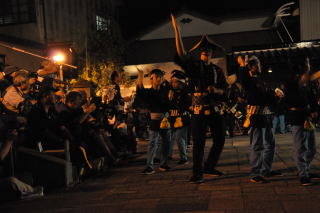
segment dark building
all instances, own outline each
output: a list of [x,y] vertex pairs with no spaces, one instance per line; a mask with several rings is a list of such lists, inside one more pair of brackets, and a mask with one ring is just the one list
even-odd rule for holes
[[[118,8],[122,1],[116,0],[7,0],[1,1],[0,12],[0,43],[19,48],[44,56],[50,56],[54,50],[58,50],[62,51],[69,56],[66,62],[72,63],[72,55],[71,51],[80,52],[84,52],[86,48],[86,41],[88,34],[100,30],[105,30],[117,38],[121,38],[120,31],[118,25]],[[6,55],[6,63],[31,70],[36,70],[39,66],[41,59],[15,51],[0,45],[0,54]]]

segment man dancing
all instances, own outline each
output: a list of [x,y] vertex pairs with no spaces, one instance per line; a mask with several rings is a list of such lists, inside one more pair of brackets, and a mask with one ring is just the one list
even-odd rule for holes
[[187,139],[189,120],[190,116],[189,115],[189,108],[191,104],[191,99],[186,88],[185,73],[179,70],[173,70],[171,74],[171,88],[168,95],[170,106],[170,117],[169,117],[172,129],[172,136],[171,140],[170,155],[173,151],[173,146],[176,141],[179,149],[180,156],[180,160],[177,164],[183,165],[188,163],[187,150]]
[[253,56],[247,59],[247,55],[245,62],[239,55],[238,62],[241,68],[240,72],[240,77],[243,87],[247,94],[248,107],[247,118],[244,125],[247,128],[250,124],[251,129],[250,134],[250,142],[251,148],[250,156],[251,176],[250,182],[257,183],[264,183],[268,182],[264,177],[277,176],[281,176],[281,173],[271,170],[275,151],[275,140],[274,135],[272,132],[272,114],[270,110],[270,106],[275,103],[276,99],[275,98],[277,93],[271,89],[261,77],[260,72],[260,62],[257,57]]
[[[224,120],[219,111],[219,109],[221,102],[225,101],[225,90],[227,86],[225,77],[221,68],[211,63],[210,61],[213,56],[213,51],[220,47],[211,41],[207,36],[203,36],[199,43],[188,52],[190,52],[196,49],[200,49],[200,60],[193,58],[185,52],[179,29],[173,16],[171,16],[173,26],[175,33],[177,56],[175,62],[183,68],[189,80],[189,87],[192,98],[192,106],[191,129],[193,141],[193,175],[190,181],[194,183],[200,183],[204,182],[203,173],[218,176],[224,175],[221,172],[215,169],[224,146],[225,140],[225,131]],[[210,151],[203,169],[203,162],[206,131],[208,125],[212,133],[214,143]]]
[[291,124],[291,128],[293,139],[295,161],[297,166],[301,186],[308,186],[313,184],[311,180],[320,178],[318,174],[314,173],[310,173],[310,165],[316,153],[315,127],[313,123],[318,116],[317,109],[317,103],[315,95],[312,92],[310,85],[310,80],[313,78],[310,75],[310,69],[309,58],[302,54],[296,54],[290,61],[292,77],[287,84],[287,94],[285,98],[285,101],[288,107],[288,123]]
[[149,74],[151,88],[144,88],[143,81],[144,76],[143,71],[138,69],[137,90],[137,96],[143,100],[147,103],[147,108],[150,112],[150,142],[148,148],[147,159],[147,163],[146,168],[141,172],[148,175],[155,173],[154,166],[154,160],[158,147],[158,141],[161,136],[162,141],[161,154],[160,171],[168,171],[171,169],[168,165],[168,157],[170,145],[170,141],[171,131],[169,122],[165,116],[168,114],[169,106],[169,101],[168,97],[169,89],[165,86],[163,86],[164,78],[164,71],[157,69],[153,69]]

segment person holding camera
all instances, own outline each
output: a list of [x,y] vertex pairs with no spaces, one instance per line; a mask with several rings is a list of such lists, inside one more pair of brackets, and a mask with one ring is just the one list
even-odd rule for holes
[[5,107],[10,111],[16,113],[27,114],[30,109],[32,105],[36,103],[36,100],[30,98],[28,94],[29,84],[28,79],[29,81],[29,76],[28,72],[22,70],[18,72],[17,73],[13,79],[13,85],[7,88],[2,102]]
[[48,89],[44,91],[41,91],[38,95],[38,100],[27,117],[28,121],[28,128],[30,145],[33,147],[40,141],[44,150],[49,149],[59,149],[64,148],[62,133],[60,129],[59,130],[59,125],[57,119],[58,111],[56,110],[57,106],[57,99],[55,93],[56,91],[52,89]]

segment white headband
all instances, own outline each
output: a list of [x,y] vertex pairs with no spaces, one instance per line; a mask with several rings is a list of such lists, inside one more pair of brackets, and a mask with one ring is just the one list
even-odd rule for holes
[[176,80],[181,82],[184,83],[186,82],[185,79],[180,79],[176,77],[172,77],[171,80]]

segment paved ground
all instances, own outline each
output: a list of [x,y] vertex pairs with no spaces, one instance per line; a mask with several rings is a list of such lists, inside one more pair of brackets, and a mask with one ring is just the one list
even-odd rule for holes
[[[233,139],[227,139],[225,148],[220,162],[219,169],[226,173],[226,177],[212,178],[207,178],[205,183],[198,185],[188,183],[191,173],[191,163],[184,166],[178,166],[176,161],[171,162],[174,171],[168,172],[158,172],[153,175],[140,175],[144,167],[145,154],[132,161],[129,166],[114,169],[105,174],[92,178],[75,188],[67,192],[54,193],[50,192],[43,198],[34,200],[14,202],[0,206],[0,213],[16,212],[122,212],[202,212],[228,213],[247,212],[259,212],[294,213],[298,212],[315,213],[320,212],[320,181],[311,187],[303,187],[299,185],[292,156],[292,148],[290,134],[276,136],[277,142],[277,151],[274,163],[274,169],[283,172],[285,176],[271,179],[271,183],[265,184],[248,183],[248,174],[249,170],[248,161],[249,146],[248,137],[244,136],[239,136]],[[320,164],[318,153],[313,163],[315,171],[319,172]],[[139,148],[145,152],[147,143],[141,141]],[[207,140],[207,149],[212,141]]]

